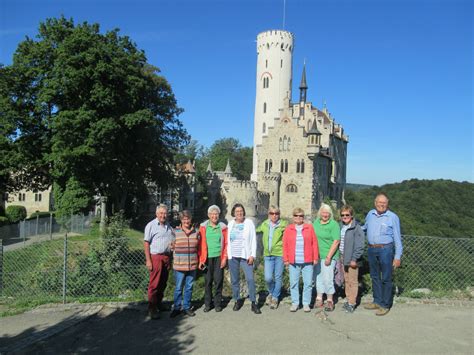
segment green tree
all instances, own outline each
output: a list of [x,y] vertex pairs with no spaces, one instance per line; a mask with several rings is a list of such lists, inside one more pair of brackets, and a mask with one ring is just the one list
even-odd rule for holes
[[3,182],[5,191],[21,188],[38,189],[54,184],[60,208],[84,207],[85,196],[106,196],[109,204],[118,209],[133,210],[133,204],[145,193],[147,181],[166,188],[173,180],[174,153],[188,141],[188,135],[177,117],[181,112],[168,82],[159,74],[159,69],[148,64],[145,54],[126,36],[120,36],[118,29],[101,34],[98,24],[74,24],[73,19],[48,19],[40,25],[36,40],[28,38],[18,45],[12,65],[0,68],[0,126],[3,134],[0,143],[1,153],[8,153],[0,159],[0,182],[10,179],[8,183]]
[[249,180],[252,170],[252,159],[253,149],[250,147],[243,147],[237,138],[223,138],[223,139],[217,140],[209,149],[205,154],[204,159],[211,162],[213,170],[224,170],[228,160],[229,160],[233,175],[239,179]]

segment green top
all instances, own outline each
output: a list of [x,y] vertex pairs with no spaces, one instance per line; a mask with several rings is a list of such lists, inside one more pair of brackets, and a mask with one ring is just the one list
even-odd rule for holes
[[285,229],[288,224],[285,220],[280,219],[278,226],[274,230],[272,238],[272,246],[270,252],[268,242],[269,237],[270,225],[270,221],[267,219],[260,224],[256,229],[256,233],[263,233],[262,239],[264,250],[264,256],[283,256],[283,233]]
[[[340,240],[340,228],[338,223],[334,220],[330,219],[328,223],[324,224],[320,224],[320,219],[318,218],[313,222],[313,226],[315,230],[317,236],[320,259],[325,259],[327,256],[332,245],[335,240]],[[335,259],[339,257],[339,250],[338,248],[331,259]]]
[[208,251],[208,258],[215,257],[217,257],[221,255],[221,241],[222,233],[221,229],[220,224],[217,224],[217,226],[213,227],[209,222],[206,228],[206,240]]

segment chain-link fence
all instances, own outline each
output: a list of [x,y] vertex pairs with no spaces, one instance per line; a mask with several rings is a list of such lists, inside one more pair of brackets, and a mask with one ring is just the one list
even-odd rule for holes
[[[76,300],[144,300],[148,281],[148,273],[145,267],[142,239],[138,236],[131,238],[96,238],[68,237],[31,244],[15,250],[5,250],[0,246],[0,294],[2,300],[40,302],[47,301],[64,302]],[[474,285],[473,259],[474,239],[460,239],[408,236],[403,237],[404,244],[403,267],[395,271],[395,284],[402,293],[422,288],[433,290],[463,290]],[[265,290],[262,264],[256,271],[257,290]],[[199,298],[203,293],[203,280],[201,276],[196,282],[194,296]],[[368,269],[362,267],[361,286],[368,277]],[[170,300],[173,288],[171,276],[166,295]],[[284,277],[286,289],[288,286],[288,278]],[[366,292],[371,282],[366,282]]]
[[93,214],[85,215],[72,215],[65,218],[57,219],[51,214],[48,216],[37,216],[36,218],[22,221],[16,224],[7,225],[0,227],[0,239],[3,239],[3,245],[9,245],[26,242],[33,239],[42,240],[52,239],[55,237],[62,237],[66,232],[70,233],[85,234],[89,232],[94,216]]

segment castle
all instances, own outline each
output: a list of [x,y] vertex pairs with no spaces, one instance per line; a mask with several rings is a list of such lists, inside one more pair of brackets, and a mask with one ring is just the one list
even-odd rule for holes
[[207,168],[209,204],[216,203],[220,205],[226,218],[231,219],[230,210],[234,203],[240,202],[245,206],[248,217],[260,219],[265,215],[270,205],[280,206],[282,217],[290,218],[293,208],[299,207],[304,210],[307,218],[313,218],[324,198],[328,198],[336,205],[340,206],[344,199],[348,137],[339,123],[338,125],[325,107],[320,110],[307,101],[306,67],[303,68],[298,102],[292,102],[292,57],[294,49],[294,37],[292,33],[281,30],[272,30],[260,33],[257,37],[257,54],[256,93],[254,123],[253,167],[250,181],[241,181],[232,176],[232,172],[228,163],[225,171],[213,171],[210,162]]

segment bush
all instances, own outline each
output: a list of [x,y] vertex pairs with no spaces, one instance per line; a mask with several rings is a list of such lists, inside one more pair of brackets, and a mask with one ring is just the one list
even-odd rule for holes
[[7,207],[6,211],[6,215],[11,223],[17,223],[20,221],[25,219],[27,215],[26,208],[23,206],[16,205],[12,205]]
[[[49,217],[50,216],[50,212],[43,212],[37,211],[33,213],[32,213],[28,219],[36,219],[39,215],[39,218],[45,217]],[[54,217],[54,214],[53,215]]]

